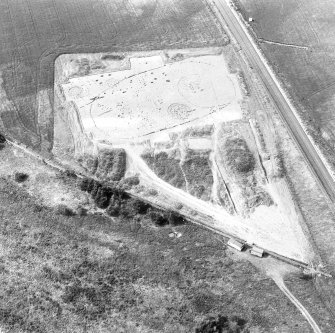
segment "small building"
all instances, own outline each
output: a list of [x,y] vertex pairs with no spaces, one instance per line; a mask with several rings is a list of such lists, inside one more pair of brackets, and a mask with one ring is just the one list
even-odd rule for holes
[[264,251],[264,250],[256,246],[254,246],[250,249],[250,253],[255,256],[262,257],[263,257]]
[[245,244],[236,240],[232,238],[230,238],[227,243],[227,245],[239,251],[242,251],[245,245]]
[[248,22],[253,22],[255,20],[251,17],[249,17],[248,20]]

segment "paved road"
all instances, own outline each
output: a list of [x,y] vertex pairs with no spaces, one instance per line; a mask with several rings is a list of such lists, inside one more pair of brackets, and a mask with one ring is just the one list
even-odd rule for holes
[[207,0],[211,6],[215,6],[220,14],[218,17],[229,29],[242,49],[254,70],[258,73],[268,91],[275,103],[292,136],[296,141],[302,152],[309,163],[313,172],[320,184],[322,189],[331,201],[335,204],[335,183],[332,176],[322,160],[317,150],[308,137],[295,115],[292,106],[290,102],[283,92],[269,67],[262,56],[244,25],[239,19],[235,12],[231,9],[225,0]]

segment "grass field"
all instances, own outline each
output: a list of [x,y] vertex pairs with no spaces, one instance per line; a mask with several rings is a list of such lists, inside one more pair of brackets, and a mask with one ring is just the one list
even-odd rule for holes
[[176,227],[183,237],[169,238],[170,227],[155,228],[144,219],[112,220],[96,215],[66,217],[54,214],[52,210],[42,206],[15,184],[1,178],[0,206],[1,272],[0,323],[4,332],[154,332],[192,332],[208,315],[237,316],[245,321],[251,332],[309,332],[309,327],[296,309],[285,297],[269,278],[259,273],[250,263],[233,258],[225,246],[208,232],[190,224]]
[[[84,0],[77,1],[43,0],[0,0],[0,39],[2,43],[0,53],[0,69],[2,73],[2,99],[0,128],[8,135],[36,149],[50,150],[52,146],[53,132],[53,115],[52,111],[53,99],[54,63],[57,56],[63,53],[139,50],[203,46],[208,45],[224,45],[228,39],[215,24],[205,5],[200,0],[194,1],[187,0],[181,1],[172,0],[166,1],[110,1],[100,0],[96,1]],[[37,112],[40,107],[42,113]]]
[[276,42],[281,44],[271,44],[267,42],[261,42],[260,45],[266,56],[285,85],[287,89],[298,105],[305,122],[308,126],[314,138],[324,150],[331,162],[335,166],[335,159],[333,152],[335,144],[335,115],[333,109],[335,94],[335,65],[334,60],[335,50],[334,19],[335,3],[331,0],[321,0],[316,2],[311,0],[301,2],[297,0],[268,1],[264,0],[260,1],[239,0],[241,11],[245,18],[253,17],[255,21],[251,25],[258,38],[271,42]]

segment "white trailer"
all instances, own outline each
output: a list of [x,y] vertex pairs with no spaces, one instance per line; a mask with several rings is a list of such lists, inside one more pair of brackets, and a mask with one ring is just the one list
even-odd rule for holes
[[245,245],[244,243],[238,241],[233,238],[230,238],[227,243],[227,245],[239,251],[242,251]]
[[250,253],[255,256],[262,257],[263,257],[264,251],[264,250],[256,246],[254,246],[250,249]]

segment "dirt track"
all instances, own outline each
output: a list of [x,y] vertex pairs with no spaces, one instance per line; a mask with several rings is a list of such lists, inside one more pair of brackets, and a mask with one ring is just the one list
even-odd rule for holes
[[282,278],[280,277],[272,277],[274,281],[280,289],[298,309],[306,319],[308,321],[312,328],[315,333],[322,333],[321,330],[313,318],[306,309],[299,301],[290,291],[285,284]]

